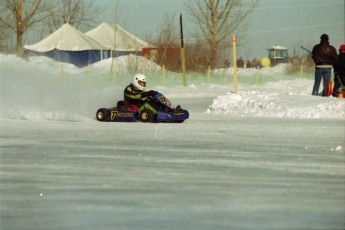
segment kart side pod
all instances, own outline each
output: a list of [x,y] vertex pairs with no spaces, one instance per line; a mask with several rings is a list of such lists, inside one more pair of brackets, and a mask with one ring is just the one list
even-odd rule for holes
[[137,111],[123,110],[119,110],[115,108],[107,109],[109,108],[101,108],[97,110],[96,117],[99,122],[100,121],[104,122],[105,121],[110,122],[108,121],[119,122],[133,122],[137,121],[136,117],[138,112]]

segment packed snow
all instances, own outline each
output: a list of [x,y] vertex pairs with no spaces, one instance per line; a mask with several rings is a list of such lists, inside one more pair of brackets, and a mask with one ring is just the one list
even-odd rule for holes
[[207,111],[209,113],[223,113],[244,116],[271,117],[282,118],[280,117],[295,118],[326,118],[345,119],[345,108],[343,100],[327,98],[326,99],[314,98],[306,96],[306,93],[296,93],[286,92],[286,94],[279,92],[279,89],[284,92],[283,85],[290,88],[294,85],[303,84],[308,88],[310,81],[306,81],[296,80],[297,81],[281,82],[268,84],[268,88],[273,87],[270,89],[265,91],[255,90],[244,91],[237,94],[231,93],[227,93],[214,99],[213,103]]
[[[287,64],[260,69],[240,69],[238,73],[239,89],[237,94],[233,92],[233,69],[218,69],[209,74],[187,73],[187,86],[182,86],[181,74],[168,72],[163,75],[161,67],[146,59],[134,56],[108,59],[81,69],[65,63],[59,63],[43,57],[37,57],[24,60],[11,55],[0,55],[0,229],[208,229],[345,229],[345,132],[345,100],[340,98],[310,96],[314,77],[287,73]],[[143,72],[148,78],[148,88],[162,92],[175,105],[179,104],[190,112],[190,118],[181,124],[109,123],[98,122],[95,118],[95,111],[101,107],[111,107],[123,97],[123,89],[130,81],[135,71]]]

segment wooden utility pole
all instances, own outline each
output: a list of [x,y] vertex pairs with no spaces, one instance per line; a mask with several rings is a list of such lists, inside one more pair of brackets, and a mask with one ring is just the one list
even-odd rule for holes
[[181,61],[182,73],[182,77],[183,85],[186,86],[187,86],[186,76],[186,72],[185,57],[185,51],[184,44],[183,31],[182,14],[181,12],[180,17],[180,24],[181,40]]
[[233,77],[234,91],[237,95],[238,91],[238,87],[237,74],[237,62],[236,45],[236,37],[234,34],[232,37],[233,53],[233,55],[234,70]]
[[212,69],[214,69],[216,65],[217,59],[217,22],[216,15],[217,13],[214,6],[214,0],[209,0],[211,17],[212,24],[211,33],[211,59],[210,64]]
[[17,0],[17,8],[16,17],[17,41],[16,50],[18,55],[21,56],[22,56],[22,50],[23,44],[22,44],[24,29],[24,27],[22,19],[22,0]]

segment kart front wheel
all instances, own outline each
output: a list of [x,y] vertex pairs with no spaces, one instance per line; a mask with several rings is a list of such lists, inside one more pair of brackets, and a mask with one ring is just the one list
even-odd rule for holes
[[139,115],[139,120],[143,122],[153,122],[154,118],[154,116],[152,112],[153,111],[147,110],[149,109],[145,109],[141,111]]
[[96,117],[98,121],[105,121],[106,119],[106,109],[102,108],[103,109],[99,109],[96,114]]

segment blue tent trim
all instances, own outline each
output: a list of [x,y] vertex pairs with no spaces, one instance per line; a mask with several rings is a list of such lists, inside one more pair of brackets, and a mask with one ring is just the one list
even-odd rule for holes
[[132,54],[136,55],[141,56],[141,52],[133,51],[119,51],[101,50],[103,51],[97,50],[74,51],[64,51],[55,49],[51,51],[45,52],[39,52],[25,49],[25,54],[28,56],[45,56],[57,61],[72,64],[80,68],[84,67],[102,60],[112,57],[118,57]]
[[46,52],[38,52],[30,50],[25,50],[25,54],[29,56],[45,56],[57,61],[62,62],[69,63],[73,64],[78,67],[81,68],[99,61],[103,59],[106,59],[110,57],[110,50],[102,50],[104,51],[96,50],[74,51],[64,51],[55,49],[55,50],[50,51]]

